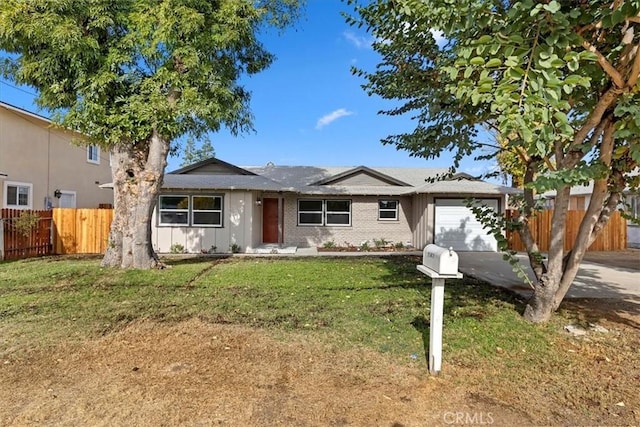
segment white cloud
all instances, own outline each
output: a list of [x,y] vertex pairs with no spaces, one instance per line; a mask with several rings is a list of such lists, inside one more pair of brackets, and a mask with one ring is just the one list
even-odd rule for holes
[[342,117],[347,116],[354,114],[353,112],[349,111],[344,108],[341,108],[323,116],[317,120],[316,127],[318,130],[338,119]]
[[363,49],[370,48],[372,44],[375,39],[371,37],[367,37],[359,36],[354,33],[350,31],[344,31],[343,34],[344,38],[352,44],[359,49]]

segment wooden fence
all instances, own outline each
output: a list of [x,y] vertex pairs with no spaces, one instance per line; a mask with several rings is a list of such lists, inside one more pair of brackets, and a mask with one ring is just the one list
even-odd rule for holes
[[90,254],[105,253],[107,246],[110,227],[113,217],[113,209],[74,209],[54,208],[53,212],[54,234],[54,254]]
[[[48,210],[39,211],[11,209],[0,209],[0,216],[3,244],[0,245],[0,250],[3,254],[0,258],[9,260],[48,255],[52,253],[52,211]],[[34,219],[34,222],[29,221],[29,217]]]
[[[627,227],[626,220],[616,211],[611,216],[609,221],[600,235],[593,244],[589,247],[588,251],[610,251],[623,250],[627,248]],[[551,223],[553,212],[552,210],[546,210],[538,213],[530,225],[534,239],[538,242],[540,252],[549,251]],[[567,225],[565,233],[564,250],[567,251],[571,250],[579,229],[580,224],[585,214],[585,211],[567,211]],[[518,251],[525,251],[524,245],[521,241],[517,232],[513,231],[507,231],[507,239],[509,243],[509,248]],[[517,212],[512,211],[508,214],[512,216],[517,215]]]

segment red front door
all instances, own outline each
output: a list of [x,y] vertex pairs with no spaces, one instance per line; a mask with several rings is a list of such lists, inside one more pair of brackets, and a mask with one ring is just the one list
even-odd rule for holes
[[278,235],[279,230],[278,211],[278,198],[264,198],[262,206],[263,208],[263,243],[279,243]]

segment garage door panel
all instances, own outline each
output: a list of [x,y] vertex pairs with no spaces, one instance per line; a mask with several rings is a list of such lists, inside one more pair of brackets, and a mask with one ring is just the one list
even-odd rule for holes
[[[455,250],[462,251],[497,251],[497,243],[494,237],[484,230],[482,225],[476,218],[472,211],[464,205],[464,200],[460,199],[436,199],[435,216],[434,241],[437,245],[445,247],[451,247]],[[498,206],[498,201],[494,199],[482,200],[488,206],[497,210]]]

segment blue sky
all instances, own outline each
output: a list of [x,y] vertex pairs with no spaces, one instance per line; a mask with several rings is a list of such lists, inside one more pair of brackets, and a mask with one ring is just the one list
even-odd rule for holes
[[[380,139],[392,134],[400,133],[413,129],[414,125],[408,117],[391,117],[379,115],[377,111],[395,105],[378,97],[369,97],[361,87],[363,80],[351,74],[350,68],[354,65],[372,71],[380,58],[371,48],[371,37],[362,30],[346,24],[340,12],[352,12],[349,5],[337,0],[308,0],[303,15],[297,23],[280,34],[274,32],[265,34],[262,39],[267,49],[276,55],[276,60],[269,69],[257,75],[243,78],[241,83],[252,92],[251,108],[256,132],[236,137],[223,130],[210,137],[216,151],[216,157],[236,165],[263,165],[269,162],[281,165],[429,167],[449,167],[452,161],[445,153],[440,159],[428,160],[410,157],[408,153],[380,143]],[[30,89],[17,90],[0,82],[0,100],[38,113],[31,101]],[[461,166],[461,171],[476,175],[486,171],[488,165],[467,159]],[[169,157],[168,171],[179,167],[181,158]]]

